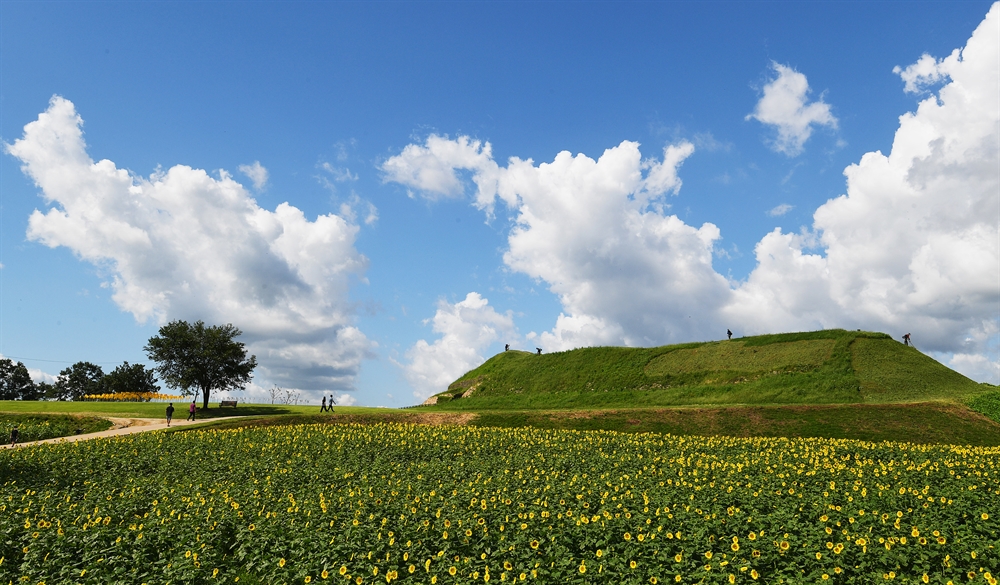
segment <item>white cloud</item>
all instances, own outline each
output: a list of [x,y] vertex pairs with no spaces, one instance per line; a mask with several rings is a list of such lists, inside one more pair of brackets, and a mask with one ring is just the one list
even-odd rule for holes
[[346,393],[340,393],[335,395],[335,402],[337,406],[352,406],[357,405],[357,400],[353,395]]
[[[440,175],[454,176],[454,164],[463,164],[479,187],[475,204],[490,213],[496,197],[517,213],[514,227],[509,234],[504,263],[512,269],[547,282],[564,307],[553,331],[528,336],[548,352],[594,344],[622,343],[636,345],[667,340],[682,341],[698,335],[714,318],[703,310],[705,303],[722,303],[729,292],[725,279],[712,270],[712,249],[720,233],[712,223],[695,228],[666,213],[662,194],[680,188],[677,169],[694,150],[689,142],[665,147],[663,161],[643,160],[637,143],[626,141],[607,151],[597,160],[563,151],[550,163],[537,164],[513,157],[503,169],[488,157],[491,146],[456,138],[451,148],[441,148],[439,137],[431,137],[425,147],[410,145],[402,152],[404,160],[388,159],[387,168],[408,167],[415,158],[406,153],[445,153],[446,158],[427,163]],[[428,191],[431,186],[417,168],[399,175],[406,185]],[[455,191],[450,183],[438,181],[430,197]]]
[[837,326],[875,328],[899,335],[911,331],[924,350],[986,356],[992,326],[1000,317],[1000,236],[997,219],[1000,214],[1000,168],[997,164],[1000,139],[1000,33],[1000,5],[994,5],[957,58],[946,60],[950,83],[920,103],[916,112],[902,115],[889,156],[872,151],[846,169],[847,193],[826,203],[815,212],[813,228],[823,253],[806,254],[800,237],[773,231],[756,246],[759,264],[726,312],[753,332],[788,327]]
[[776,217],[783,216],[795,207],[791,205],[782,203],[767,212],[767,216]]
[[414,395],[421,400],[445,390],[449,384],[466,372],[482,363],[484,359],[482,352],[505,334],[509,337],[515,335],[512,314],[499,314],[490,306],[487,300],[475,292],[469,292],[463,301],[452,304],[441,300],[432,321],[432,330],[442,336],[431,344],[421,339],[406,352],[407,364],[403,365],[405,377],[414,389]]
[[[1000,5],[995,5],[947,70],[951,82],[920,103],[916,112],[903,115],[889,156],[871,151],[845,170],[847,193],[817,208],[811,230],[789,235],[777,229],[765,235],[755,248],[758,265],[745,282],[730,283],[710,265],[719,230],[710,222],[696,228],[665,212],[664,201],[654,194],[679,187],[675,171],[691,150],[679,145],[659,163],[642,162],[636,143],[624,142],[596,160],[562,151],[548,164],[513,158],[502,168],[491,159],[490,146],[463,137],[455,140],[431,136],[425,145],[411,145],[385,163],[387,178],[418,189],[430,199],[464,193],[459,171],[468,171],[478,188],[474,204],[490,213],[496,197],[516,213],[503,262],[511,269],[545,282],[564,307],[551,331],[529,334],[527,339],[549,351],[599,344],[649,345],[720,337],[727,327],[745,334],[837,327],[882,330],[897,336],[910,331],[925,351],[953,354],[952,362],[996,379],[997,324],[1000,320],[1000,197],[1000,150],[1000,33]],[[813,122],[835,123],[824,103],[804,105],[805,77],[776,65],[793,99],[786,146],[802,145]]]
[[39,369],[28,368],[29,375],[33,382],[37,384],[43,382],[51,384],[55,383],[57,376],[43,371]]
[[353,247],[359,227],[337,215],[322,215],[310,222],[298,208],[284,202],[272,212],[258,207],[247,191],[222,170],[217,179],[202,170],[179,165],[145,178],[116,167],[112,160],[91,161],[82,134],[82,120],[69,100],[56,96],[37,120],[25,126],[24,136],[5,148],[22,162],[22,170],[35,181],[50,209],[31,213],[27,237],[50,247],[64,246],[108,273],[115,303],[140,321],[181,319],[236,324],[260,364],[257,376],[283,386],[305,389],[350,389],[372,343],[353,325],[354,311],[347,297],[351,277],[363,277],[368,261]]
[[945,59],[937,60],[928,54],[923,54],[918,61],[910,65],[904,69],[898,66],[893,68],[893,73],[899,74],[905,84],[904,91],[908,93],[917,93],[925,91],[927,87],[940,83],[949,77],[950,71],[960,59],[960,50],[956,49]]
[[812,134],[814,125],[837,128],[837,120],[831,113],[830,106],[821,99],[807,104],[807,95],[810,91],[806,76],[787,66],[772,61],[772,67],[777,76],[763,88],[763,95],[756,105],[754,112],[746,116],[746,120],[753,119],[775,128],[777,135],[772,145],[775,151],[791,156],[796,156],[802,152],[804,144]]
[[990,356],[979,354],[954,354],[949,358],[945,356],[935,356],[941,361],[953,369],[974,380],[989,381],[995,385],[1000,378],[1000,360],[996,359],[996,351],[992,357]]
[[266,186],[269,176],[267,169],[261,165],[259,161],[255,161],[252,165],[239,165],[239,170],[251,180],[256,190],[260,191]]
[[340,216],[349,222],[355,222],[357,218],[357,213],[356,208],[361,207],[365,213],[364,223],[370,226],[375,224],[379,217],[377,207],[369,201],[362,200],[358,195],[353,194],[350,199],[342,203],[339,208]]
[[[38,369],[27,368],[30,379],[35,383],[46,382],[51,384],[55,382],[56,376]],[[0,353],[0,360],[5,359],[9,359],[15,363],[15,364],[20,362],[20,360],[8,357]]]
[[318,166],[323,170],[330,174],[336,182],[358,181],[358,176],[352,173],[348,167],[337,167],[327,162],[323,162]]
[[478,185],[482,180],[481,192],[490,194],[481,196],[492,201],[494,188],[489,187],[490,169],[496,169],[496,163],[492,160],[491,146],[465,136],[450,141],[447,137],[431,135],[423,146],[412,144],[405,147],[401,153],[388,159],[381,167],[385,173],[384,181],[399,183],[418,190],[421,196],[431,200],[460,197],[464,194],[464,185],[456,170],[475,170],[474,180]]

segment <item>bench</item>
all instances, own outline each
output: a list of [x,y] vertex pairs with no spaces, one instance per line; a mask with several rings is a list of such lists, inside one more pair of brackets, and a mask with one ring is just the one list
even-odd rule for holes
[[220,401],[220,407],[231,407],[236,408],[237,406],[237,401],[235,400],[224,400]]

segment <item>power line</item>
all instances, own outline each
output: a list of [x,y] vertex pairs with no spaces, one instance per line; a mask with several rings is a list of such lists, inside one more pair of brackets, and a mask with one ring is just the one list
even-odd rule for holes
[[[52,363],[57,363],[72,364],[79,363],[79,361],[87,361],[85,360],[72,361],[54,360],[10,355],[4,354],[0,354],[5,358],[12,358],[20,360],[36,361]],[[101,364],[114,364],[119,362],[111,361],[90,362],[90,363]]]

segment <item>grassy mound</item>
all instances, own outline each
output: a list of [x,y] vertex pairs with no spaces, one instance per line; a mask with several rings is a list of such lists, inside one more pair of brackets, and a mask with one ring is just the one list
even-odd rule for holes
[[830,404],[922,402],[940,400],[961,402],[984,392],[982,386],[912,348],[902,345],[886,334],[860,331],[828,330],[811,332],[758,336],[724,341],[684,344],[649,348],[597,347],[543,355],[517,351],[502,352],[460,378],[436,398],[439,409],[501,410],[522,409],[597,408],[703,405]]

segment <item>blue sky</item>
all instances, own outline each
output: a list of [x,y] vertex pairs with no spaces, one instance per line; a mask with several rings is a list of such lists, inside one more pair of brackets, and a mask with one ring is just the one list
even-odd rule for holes
[[[838,326],[912,334],[916,345],[978,380],[997,382],[1000,299],[997,132],[997,8],[988,2],[790,2],[198,3],[1,2],[0,9],[0,179],[0,353],[23,360],[40,380],[81,359],[112,369],[123,361],[146,362],[142,347],[164,319],[234,322],[262,363],[254,392],[278,384],[314,397],[326,391],[362,405],[411,405],[509,344],[552,351],[594,344],[644,345],[720,338],[728,327],[739,334]],[[24,128],[45,112],[33,135]],[[843,173],[856,168],[853,188]]]

